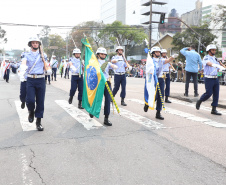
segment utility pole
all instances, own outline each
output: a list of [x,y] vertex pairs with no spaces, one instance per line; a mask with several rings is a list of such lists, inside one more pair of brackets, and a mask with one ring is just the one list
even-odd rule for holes
[[201,36],[199,36],[199,40],[198,49],[198,53],[200,53],[200,48],[201,40]]
[[66,58],[68,58],[68,35],[67,33],[66,40]]
[[151,50],[152,44],[152,0],[150,0],[150,22],[149,20],[150,27],[149,25],[150,32],[149,43],[149,47]]

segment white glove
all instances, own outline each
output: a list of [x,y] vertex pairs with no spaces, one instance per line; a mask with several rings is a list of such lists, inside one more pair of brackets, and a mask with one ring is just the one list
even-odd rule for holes
[[176,54],[173,54],[172,57],[174,58],[176,58],[180,55]]
[[222,71],[226,71],[226,68],[222,67],[224,66],[220,66],[219,69],[220,73]]
[[132,70],[132,66],[129,66],[128,69],[130,72]]
[[111,68],[116,69],[118,69],[118,66],[111,63],[112,62],[107,62],[110,64]]
[[29,66],[25,65],[21,64],[20,69],[20,71],[26,71],[28,67]]
[[222,66],[218,64],[212,64],[212,67],[218,68],[221,72],[222,71],[226,69]]
[[75,66],[72,65],[70,68],[72,73],[75,73],[77,69],[76,70]]
[[46,72],[46,75],[51,75],[52,74],[52,70],[50,69],[49,68]]

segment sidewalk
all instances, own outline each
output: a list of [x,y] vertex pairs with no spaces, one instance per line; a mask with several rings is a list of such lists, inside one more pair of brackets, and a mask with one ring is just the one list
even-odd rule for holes
[[[205,91],[205,85],[203,84],[198,84],[198,89],[199,97],[194,97],[194,84],[192,83],[189,84],[189,96],[187,97],[184,96],[185,88],[185,83],[179,82],[171,82],[170,85],[170,97],[178,99],[183,101],[192,102],[196,102]],[[224,85],[220,85],[219,103],[218,107],[226,109],[226,86]],[[207,104],[211,104],[212,100],[212,96],[210,99],[206,101]]]

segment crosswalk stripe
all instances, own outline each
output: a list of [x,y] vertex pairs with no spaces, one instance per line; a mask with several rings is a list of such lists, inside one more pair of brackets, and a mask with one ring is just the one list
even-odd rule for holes
[[[192,114],[177,110],[170,108],[167,107],[166,110],[167,113],[182,117],[186,119],[198,122],[218,128],[226,128],[226,124],[221,123],[214,121],[210,119],[199,117]],[[143,101],[136,99],[127,99],[130,101],[138,103],[142,105],[144,105],[144,101]]]
[[94,119],[90,118],[89,115],[80,110],[76,107],[71,104],[70,104],[65,100],[55,100],[56,103],[61,107],[70,115],[81,124],[88,130],[95,129],[97,129],[103,127],[103,125],[99,123],[99,122]]
[[36,124],[34,123],[29,123],[28,120],[28,112],[26,108],[25,109],[21,109],[21,102],[19,101],[15,101],[15,104],[17,112],[19,116],[20,121],[23,131],[31,131],[36,130]]
[[[170,127],[166,127],[161,123],[157,122],[142,116],[127,110],[120,107],[120,112],[121,116],[125,117],[137,123],[154,130],[163,129],[169,128]],[[111,111],[113,110],[112,103],[111,105]],[[103,102],[102,105],[102,110],[104,106],[103,107]],[[115,112],[117,112],[116,109]]]

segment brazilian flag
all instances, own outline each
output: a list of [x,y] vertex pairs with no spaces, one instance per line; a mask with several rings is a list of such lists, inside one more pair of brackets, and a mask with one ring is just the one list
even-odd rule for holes
[[83,91],[82,104],[83,108],[85,108],[87,112],[98,118],[100,113],[102,102],[104,92],[105,84],[106,81],[103,73],[100,68],[99,62],[94,54],[90,45],[84,38],[82,41],[83,47],[82,48],[83,52],[85,48],[85,61],[84,74]]

